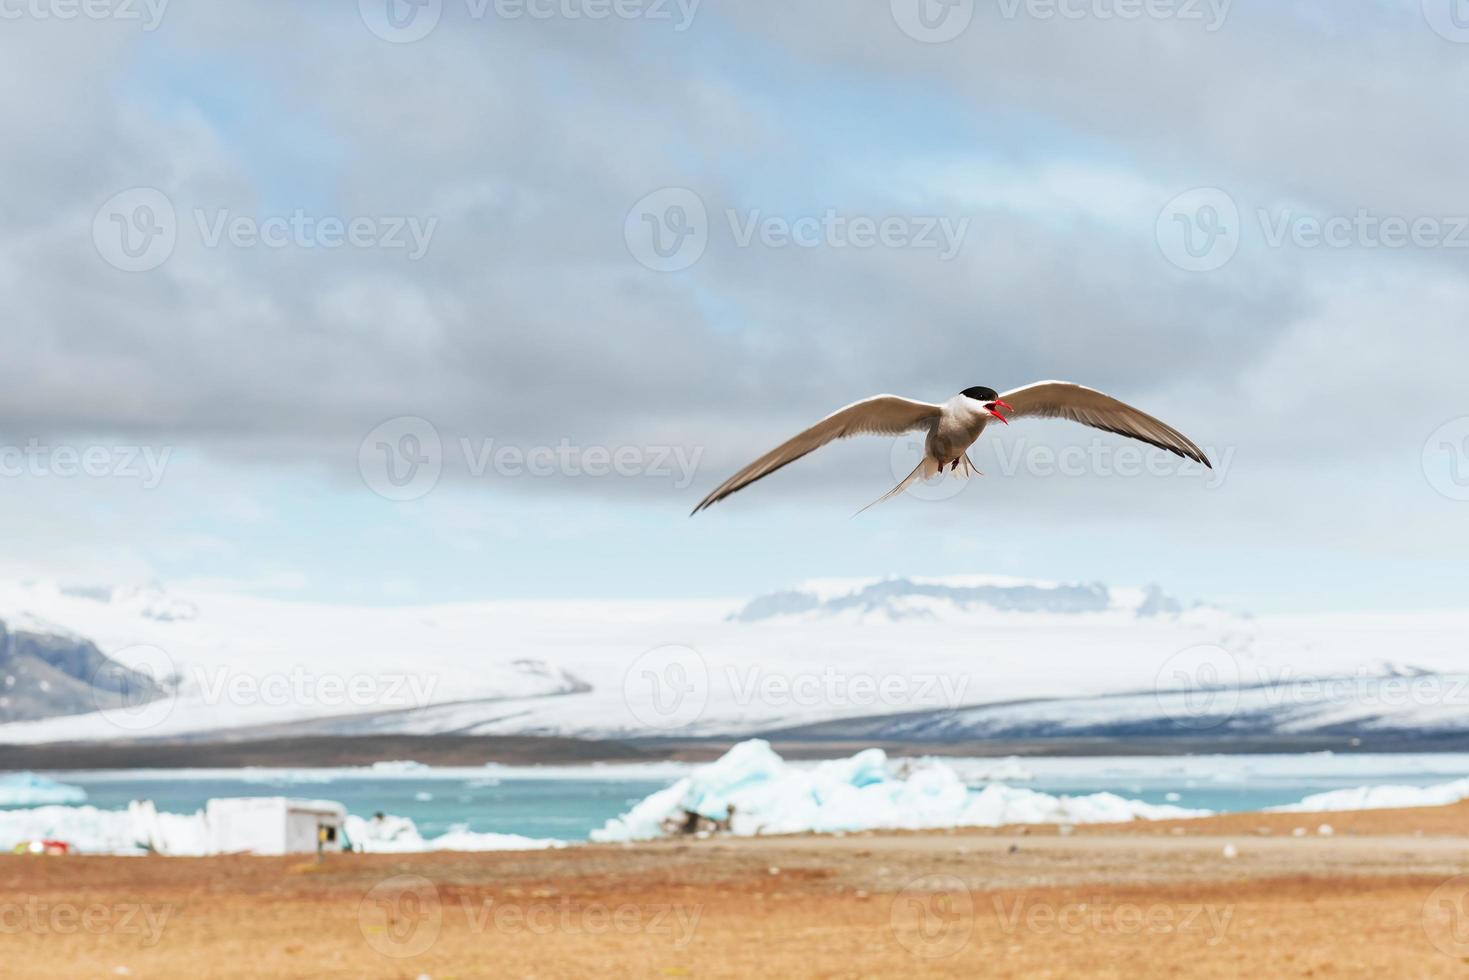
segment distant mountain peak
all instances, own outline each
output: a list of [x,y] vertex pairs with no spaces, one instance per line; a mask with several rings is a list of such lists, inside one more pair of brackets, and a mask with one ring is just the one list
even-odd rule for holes
[[1101,583],[1063,583],[998,576],[975,575],[934,578],[916,577],[840,580],[815,580],[756,597],[728,617],[735,622],[756,622],[784,617],[820,618],[851,615],[880,617],[896,620],[989,612],[1072,615],[1120,612],[1140,617],[1171,615],[1184,611],[1184,605],[1155,585],[1139,588],[1113,588]]
[[46,627],[36,630],[34,617],[20,617],[13,628],[0,620],[0,723],[88,713],[123,705],[134,706],[163,696],[167,692],[149,676],[131,670],[106,656],[91,642],[69,632]]
[[198,608],[193,602],[173,596],[157,585],[144,587],[75,584],[59,586],[60,594],[71,598],[82,599],[131,609],[141,616],[160,622],[189,621],[198,618]]

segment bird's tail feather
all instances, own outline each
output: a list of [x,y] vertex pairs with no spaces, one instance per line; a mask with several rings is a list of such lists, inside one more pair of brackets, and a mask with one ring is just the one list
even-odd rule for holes
[[877,505],[891,499],[905,491],[915,482],[921,479],[926,480],[940,473],[942,464],[925,456],[910,474],[884,495],[866,506],[853,515],[855,517]]

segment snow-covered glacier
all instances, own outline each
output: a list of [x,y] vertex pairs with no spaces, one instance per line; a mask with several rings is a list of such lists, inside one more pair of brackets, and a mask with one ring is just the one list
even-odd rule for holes
[[[167,683],[169,694],[155,703],[39,721],[7,723],[0,703],[0,743],[176,736],[226,731],[271,734],[436,734],[717,737],[782,736],[921,741],[1064,735],[1237,734],[1379,731],[1469,732],[1469,679],[1461,655],[1469,624],[1467,612],[1250,616],[1171,596],[1158,588],[1036,581],[989,576],[812,581],[749,599],[660,601],[492,601],[395,608],[364,608],[185,591],[62,588],[44,583],[0,583],[0,620],[83,635],[119,664]],[[24,683],[0,665],[0,685]]]

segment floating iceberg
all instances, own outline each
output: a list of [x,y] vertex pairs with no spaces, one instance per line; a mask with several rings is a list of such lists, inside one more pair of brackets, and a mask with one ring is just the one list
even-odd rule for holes
[[0,807],[13,807],[55,804],[74,804],[84,802],[87,794],[82,788],[60,783],[48,778],[29,772],[0,774]]
[[1320,793],[1308,796],[1298,803],[1271,808],[1272,812],[1320,812],[1404,808],[1446,805],[1469,799],[1469,778],[1425,787],[1390,785],[1363,786]]
[[1150,804],[1105,793],[1067,798],[996,783],[971,791],[952,768],[934,759],[907,765],[902,773],[892,773],[884,751],[868,749],[848,759],[825,762],[809,768],[790,766],[762,739],[738,743],[725,756],[650,796],[591,835],[596,842],[649,839],[717,824],[738,835],[897,829],[917,829],[1047,823],[1095,823],[1204,816],[1208,811]]
[[[81,853],[122,855],[161,854],[171,856],[199,856],[214,853],[206,813],[181,814],[157,811],[150,802],[135,802],[126,810],[104,810],[89,806],[40,806],[26,809],[0,810],[0,854],[26,840],[49,839],[65,841]],[[441,850],[464,851],[531,850],[565,846],[560,840],[528,838],[516,835],[472,832],[461,826],[430,840],[423,838],[411,819],[393,816],[370,819],[349,815],[346,820],[346,837],[356,848],[368,852],[408,853]]]
[[373,773],[378,775],[385,774],[399,775],[422,772],[429,769],[428,765],[412,760],[387,760],[373,763],[370,768]]
[[1036,774],[1014,755],[998,761],[972,765],[963,774],[969,781],[988,782],[1027,782],[1036,780]]
[[60,840],[85,853],[140,854],[145,852],[138,845],[133,820],[128,811],[99,809],[91,806],[70,806],[49,805],[25,809],[0,811],[0,853],[6,853],[22,842],[33,840]]
[[410,853],[436,850],[465,851],[537,850],[565,846],[565,841],[531,838],[518,835],[472,832],[463,826],[452,828],[440,837],[424,840],[412,819],[388,815],[366,819],[349,814],[346,821],[346,835],[354,847],[368,853]]

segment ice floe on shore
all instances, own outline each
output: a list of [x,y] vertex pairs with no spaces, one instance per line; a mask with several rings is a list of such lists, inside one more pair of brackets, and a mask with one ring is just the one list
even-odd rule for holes
[[366,853],[410,853],[439,850],[469,851],[535,850],[566,846],[565,842],[552,839],[531,838],[513,834],[477,833],[462,827],[452,828],[441,836],[425,840],[412,820],[404,817],[387,815],[366,819],[350,814],[346,821],[346,836],[355,848]]
[[[0,853],[7,852],[20,843],[35,840],[61,840],[83,854],[139,855],[152,852],[173,856],[202,856],[211,853],[209,827],[205,813],[182,814],[156,811],[151,804],[136,801],[126,810],[106,810],[91,806],[52,805],[0,811]],[[531,850],[565,846],[565,842],[510,834],[478,833],[462,828],[452,829],[439,837],[424,839],[412,819],[395,816],[368,819],[350,815],[346,818],[346,838],[355,849],[369,853],[411,853],[441,850],[464,851]]]
[[12,807],[54,804],[74,804],[84,802],[87,794],[82,788],[63,784],[52,779],[29,772],[0,774],[0,807]]
[[1396,785],[1363,786],[1318,793],[1307,797],[1298,803],[1271,808],[1271,812],[1322,812],[1405,808],[1447,805],[1469,798],[1469,778],[1423,787]]
[[[1443,805],[1469,798],[1469,755],[1206,757],[1099,759],[891,759],[877,748],[829,762],[786,762],[763,739],[739,743],[712,764],[661,763],[622,767],[421,769],[398,762],[379,770],[333,770],[329,776],[272,769],[270,779],[295,775],[317,784],[370,772],[375,779],[411,774],[445,780],[638,778],[665,787],[637,800],[646,789],[617,798],[626,812],[589,834],[592,841],[622,842],[705,832],[745,835],[946,828],[1050,823],[1082,824],[1206,816],[1210,811],[1149,802],[1098,789],[1113,789],[1175,803],[1181,795],[1166,788],[1218,783],[1230,787],[1258,782],[1271,788],[1268,799],[1253,806],[1298,799],[1272,810],[1297,813]],[[14,809],[0,808],[0,853],[29,840],[61,840],[86,853],[195,855],[212,852],[207,814],[159,812],[146,801],[115,811],[80,804],[84,791],[29,773],[4,778]],[[472,831],[463,823],[427,839],[408,816],[365,817],[347,814],[341,834],[353,849],[370,852],[529,850],[569,845],[571,841]],[[218,771],[168,772],[170,779],[223,778]],[[1031,778],[1052,792],[1015,785]],[[248,783],[264,777],[252,771],[234,777]],[[1420,786],[1388,784],[1415,779],[1436,784]],[[406,801],[404,812],[430,819]],[[402,799],[419,799],[409,786]],[[596,821],[615,810],[596,810]],[[542,827],[566,826],[549,819]],[[1351,786],[1376,779],[1380,785]]]
[[648,839],[714,826],[739,835],[898,829],[918,829],[1048,823],[1093,823],[1204,816],[1208,811],[1145,803],[1102,792],[1069,798],[996,783],[972,791],[951,767],[937,760],[910,761],[895,773],[882,749],[868,749],[848,759],[828,761],[811,768],[788,765],[763,739],[739,743],[717,761],[699,769],[665,789],[653,794],[591,835],[598,842]]

